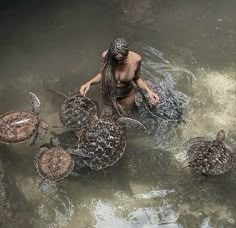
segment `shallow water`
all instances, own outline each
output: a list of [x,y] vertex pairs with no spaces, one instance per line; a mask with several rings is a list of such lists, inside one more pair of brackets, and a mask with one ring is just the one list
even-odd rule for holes
[[[234,170],[220,177],[199,178],[186,167],[185,152],[181,146],[187,139],[197,136],[206,136],[215,137],[217,131],[223,128],[226,132],[226,144],[236,149],[236,28],[235,1],[224,1],[151,0],[73,1],[52,1],[48,3],[39,0],[2,3],[0,10],[1,31],[0,42],[1,47],[0,60],[0,114],[12,110],[31,110],[27,95],[29,91],[35,92],[40,98],[42,105],[41,117],[48,121],[51,125],[60,125],[58,111],[63,98],[45,91],[48,86],[66,93],[78,87],[95,74],[99,66],[100,54],[116,36],[123,36],[130,42],[130,48],[143,56],[143,78],[158,79],[161,72],[170,72],[175,79],[177,89],[192,98],[184,114],[186,125],[172,128],[163,138],[154,130],[152,134],[128,132],[126,153],[116,165],[103,172],[93,172],[88,169],[81,170],[80,176],[67,178],[62,182],[59,190],[53,186],[44,183],[40,185],[41,180],[33,166],[32,159],[36,149],[29,147],[30,140],[22,144],[12,145],[0,145],[0,155],[9,183],[7,191],[12,213],[2,216],[0,225],[7,227],[63,228],[92,227],[185,227],[236,227],[236,174]],[[100,105],[99,86],[93,86],[87,96],[94,98]],[[64,131],[60,128],[51,128],[45,142],[54,134]]]

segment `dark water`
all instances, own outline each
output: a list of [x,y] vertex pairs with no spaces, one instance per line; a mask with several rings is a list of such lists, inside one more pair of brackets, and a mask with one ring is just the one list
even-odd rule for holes
[[[8,205],[1,206],[1,227],[65,227],[70,228],[99,227],[202,227],[236,227],[236,174],[233,170],[223,176],[199,179],[185,166],[185,151],[181,148],[182,143],[191,137],[200,136],[208,136],[215,137],[216,132],[221,129],[226,130],[226,143],[236,149],[236,26],[235,1],[204,0],[196,1],[152,0],[48,1],[9,1],[1,4],[0,11],[1,34],[0,39],[1,50],[0,55],[0,113],[12,110],[30,110],[27,94],[31,90],[38,95],[42,103],[41,117],[45,119],[52,125],[59,125],[58,110],[63,98],[46,92],[43,88],[48,87],[65,92],[73,90],[94,75],[98,70],[101,52],[107,48],[111,40],[117,36],[126,38],[130,44],[130,48],[143,56],[143,78],[158,78],[160,73],[166,71],[172,73],[176,83],[176,88],[189,96],[191,100],[184,115],[187,124],[170,132],[163,138],[154,130],[152,135],[128,133],[126,153],[116,165],[106,170],[107,173],[84,170],[79,177],[70,177],[64,180],[59,191],[52,186],[46,185],[38,186],[41,180],[34,169],[32,159],[35,149],[29,147],[29,141],[18,145],[0,145],[0,156],[5,172],[4,181],[9,184],[0,188],[7,187],[6,194],[0,196],[8,199]],[[93,86],[87,95],[101,103],[98,86]],[[54,133],[60,133],[64,129],[51,129],[45,141]]]

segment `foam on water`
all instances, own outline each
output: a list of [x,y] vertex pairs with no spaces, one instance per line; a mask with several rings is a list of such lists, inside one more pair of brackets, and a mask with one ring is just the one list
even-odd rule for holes
[[[235,81],[236,72],[229,72],[210,72],[203,75],[199,75],[196,83],[193,88],[193,96],[191,104],[192,106],[192,111],[191,116],[186,127],[188,137],[197,136],[204,136],[209,134],[215,137],[216,133],[221,129],[225,129],[226,133],[236,131],[236,124],[232,124],[236,122],[236,79]],[[197,112],[193,110],[198,110]]]

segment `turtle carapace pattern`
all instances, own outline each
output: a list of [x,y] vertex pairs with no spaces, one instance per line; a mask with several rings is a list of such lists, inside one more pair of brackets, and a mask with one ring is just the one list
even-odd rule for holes
[[231,149],[224,144],[225,134],[224,130],[220,130],[217,134],[216,139],[212,140],[208,139],[204,137],[199,137],[193,138],[187,141],[185,145],[188,149],[187,154],[188,158],[189,166],[193,168],[197,173],[207,175],[219,175],[229,171],[232,166],[232,153]]
[[24,141],[28,139],[32,136],[35,135],[34,139],[32,144],[37,144],[42,136],[43,135],[47,133],[48,127],[48,123],[43,120],[39,120],[38,116],[40,109],[40,102],[36,95],[32,93],[30,93],[30,95],[32,103],[32,112],[20,111],[14,111],[8,112],[0,116],[0,141],[4,143],[19,143]]

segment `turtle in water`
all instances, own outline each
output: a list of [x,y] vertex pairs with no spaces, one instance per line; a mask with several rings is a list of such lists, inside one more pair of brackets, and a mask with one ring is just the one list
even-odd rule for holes
[[48,129],[48,124],[43,120],[38,119],[38,115],[40,111],[40,101],[36,95],[34,93],[30,92],[29,94],[31,99],[32,108],[32,112],[20,111],[14,111],[8,112],[0,116],[0,141],[4,143],[19,143],[24,141],[35,135],[33,141],[31,145],[37,144],[42,136],[42,135],[46,134]]
[[215,140],[211,140],[204,137],[199,137],[193,138],[187,141],[184,146],[188,148],[187,154],[189,166],[193,168],[197,173],[207,175],[219,175],[229,171],[232,166],[232,151],[224,144],[225,134],[224,130],[220,130],[217,135]]
[[53,147],[49,149],[49,148],[45,147],[41,147],[39,151],[36,155],[34,159],[34,163],[37,171],[38,173],[42,178],[47,180],[51,182],[57,182],[63,179],[69,175],[72,171],[74,167],[74,161],[72,157],[69,152],[68,152],[61,147],[60,148],[60,143],[58,139],[53,137],[52,142]]
[[182,118],[183,111],[185,107],[189,101],[188,97],[182,93],[177,91],[174,91],[174,87],[175,83],[170,73],[165,72],[159,84],[156,84],[149,80],[146,81],[147,84],[152,91],[158,94],[159,98],[159,103],[155,105],[151,104],[148,95],[138,88],[135,98],[135,102],[138,109],[142,112],[143,109],[147,111],[154,119],[160,119],[168,121],[184,122]]
[[76,155],[77,159],[76,158],[76,163],[80,165],[82,164],[87,166],[94,170],[99,170],[104,169],[116,163],[122,156],[125,151],[126,146],[126,142],[125,131],[124,127],[131,128],[137,128],[142,130],[146,130],[144,126],[138,121],[134,119],[122,116],[117,118],[113,116],[113,112],[111,106],[105,106],[101,118],[93,118],[91,124],[77,133],[78,139],[78,149],[69,149],[70,153]]
[[79,91],[74,91],[76,92],[71,93],[67,96],[64,94],[56,90],[52,89],[47,89],[49,90],[57,93],[65,97],[65,99],[61,107],[60,114],[59,112],[60,119],[63,125],[70,130],[74,130],[73,131],[81,129],[88,125],[93,116],[97,116],[98,112],[98,110],[97,106],[94,101],[87,97],[80,94]]

